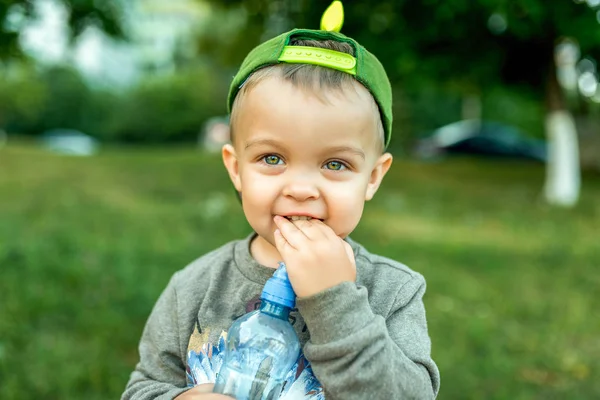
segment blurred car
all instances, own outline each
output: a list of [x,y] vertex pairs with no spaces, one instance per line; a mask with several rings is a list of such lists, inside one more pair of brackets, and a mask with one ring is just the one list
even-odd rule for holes
[[414,152],[417,157],[423,159],[433,159],[449,153],[474,154],[492,157],[527,159],[543,162],[547,159],[546,141],[529,137],[515,127],[491,121],[463,120],[438,128],[422,139],[418,140],[414,148]]
[[44,147],[51,151],[62,154],[82,156],[89,156],[97,153],[99,146],[99,142],[94,138],[80,131],[72,129],[52,129],[44,132],[41,137],[41,140]]

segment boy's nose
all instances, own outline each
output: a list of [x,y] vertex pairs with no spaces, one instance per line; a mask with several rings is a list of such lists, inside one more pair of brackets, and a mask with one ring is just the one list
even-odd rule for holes
[[302,179],[300,180],[294,180],[286,184],[282,192],[282,194],[286,197],[292,198],[297,201],[301,201],[314,200],[319,198],[320,196],[319,190],[315,184],[309,180]]

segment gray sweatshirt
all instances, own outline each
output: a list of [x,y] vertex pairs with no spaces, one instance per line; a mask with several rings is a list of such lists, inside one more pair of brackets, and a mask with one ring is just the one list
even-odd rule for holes
[[[438,394],[440,380],[439,371],[430,354],[431,346],[422,297],[426,290],[423,276],[395,261],[370,253],[359,244],[347,238],[354,251],[357,268],[357,283],[346,282],[310,297],[297,299],[297,309],[291,312],[290,317],[303,348],[304,357],[308,362],[307,372],[313,374],[320,387],[310,393],[321,393],[320,397],[299,396],[304,399],[324,398],[328,400],[377,399],[432,399]],[[236,318],[258,307],[260,291],[275,271],[259,264],[250,256],[249,245],[254,234],[243,240],[231,242],[201,257],[173,276],[152,310],[144,330],[139,346],[140,360],[132,374],[121,399],[172,399],[187,389],[186,368],[188,354],[200,354],[210,360],[222,347],[224,334]],[[211,371],[206,374],[206,382],[215,381]]]

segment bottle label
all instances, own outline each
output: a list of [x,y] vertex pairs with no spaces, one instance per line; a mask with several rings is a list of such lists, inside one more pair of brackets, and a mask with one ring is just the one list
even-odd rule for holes
[[[225,351],[225,342],[226,332],[222,332],[216,346],[204,341],[199,351],[189,350],[187,356],[187,366],[186,371],[188,386],[193,386],[206,383],[218,383],[222,378],[224,382],[241,381],[237,379],[227,379],[227,374],[239,374],[240,372],[228,368],[227,372],[222,368]],[[295,400],[325,400],[321,384],[316,378],[309,363],[301,351],[297,361],[292,367],[282,382],[275,386],[265,395],[264,399]],[[224,393],[235,393],[236,388],[226,388]],[[265,385],[256,384],[255,389],[264,391]],[[250,386],[255,377],[250,377],[245,385]]]

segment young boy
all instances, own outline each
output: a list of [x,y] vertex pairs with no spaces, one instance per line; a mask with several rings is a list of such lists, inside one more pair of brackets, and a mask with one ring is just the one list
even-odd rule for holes
[[[309,399],[368,399],[435,398],[439,387],[439,372],[430,355],[430,345],[422,297],[425,291],[424,277],[395,261],[371,253],[348,237],[360,221],[365,202],[374,196],[393,159],[385,150],[391,137],[391,88],[385,72],[378,60],[352,39],[336,32],[303,29],[290,31],[258,46],[248,55],[230,87],[229,102],[231,113],[232,143],[223,146],[222,155],[226,169],[241,198],[243,211],[254,232],[243,240],[233,241],[202,257],[174,275],[152,311],[140,342],[140,359],[123,395],[122,399],[223,399],[227,397],[210,393],[214,379],[225,332],[236,318],[256,308],[261,289],[280,261],[284,261],[297,298],[297,310],[290,314],[304,351],[290,389],[280,398]],[[189,356],[200,357],[199,363],[191,367]],[[186,364],[188,384],[201,384],[192,389],[186,388]]]

